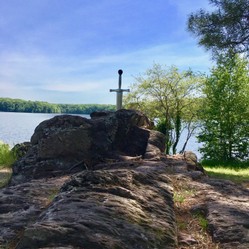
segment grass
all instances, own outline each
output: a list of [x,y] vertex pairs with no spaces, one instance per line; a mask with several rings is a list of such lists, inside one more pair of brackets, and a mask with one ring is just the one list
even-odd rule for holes
[[[178,249],[190,249],[194,248],[198,249],[209,248],[216,249],[221,248],[219,244],[212,241],[212,238],[208,230],[208,221],[204,214],[199,213],[195,214],[191,213],[191,208],[199,203],[203,201],[200,196],[197,195],[198,191],[194,189],[191,185],[187,180],[179,179],[174,179],[173,183],[174,189],[174,194],[175,212],[178,231],[178,234],[189,234],[191,230],[191,236],[198,242],[192,245],[188,245],[180,244]],[[249,162],[233,162],[227,163],[217,162],[213,161],[212,163],[208,162],[201,162],[209,176],[221,179],[226,179],[241,184],[246,187],[249,187]]]
[[194,196],[195,192],[196,192],[195,189],[192,188],[186,185],[185,185],[184,181],[179,181],[176,177],[174,180],[173,176],[171,179],[174,187],[174,191],[173,198],[174,202],[176,205],[184,203],[186,199],[192,196]]
[[199,213],[195,213],[197,214],[194,214],[194,218],[196,218],[198,220],[199,224],[203,231],[206,231],[208,227],[208,222],[206,218],[203,214]]
[[8,144],[4,144],[4,143],[0,141],[0,188],[1,188],[7,185],[11,177],[12,173],[12,166],[15,161],[16,161],[16,157],[15,153],[11,150]]
[[241,161],[237,160],[233,159],[235,160],[227,161],[209,160],[203,160],[202,159],[201,164],[209,167],[214,167],[214,168],[218,167],[234,169],[236,170],[243,169],[248,169],[249,167],[249,160],[245,161]]
[[225,168],[220,166],[215,168],[214,167],[204,166],[204,168],[209,176],[212,177],[234,181],[236,183],[238,183],[249,182],[249,168],[247,169],[239,169]]
[[192,196],[193,196],[195,192],[194,191],[193,189],[179,189],[174,191],[174,194],[173,198],[175,203],[183,203],[186,199],[187,197]]
[[12,165],[16,160],[16,156],[14,152],[10,149],[9,145],[4,143],[0,141],[0,169],[3,168],[7,168],[12,166]]
[[199,190],[192,186],[191,185],[191,180],[180,178],[173,176],[171,176],[172,183],[174,188],[174,209],[176,218],[176,222],[178,231],[178,235],[183,234],[189,234],[196,242],[196,244],[192,244],[188,245],[181,242],[181,238],[179,236],[179,244],[178,249],[204,249],[202,248],[211,249],[217,249],[219,248],[218,244],[214,243],[211,237],[208,233],[207,229],[208,223],[205,217],[201,214],[195,214],[195,215],[191,213],[191,208],[195,205],[199,204],[200,199],[196,197]]
[[236,183],[249,183],[249,161],[241,162],[237,161],[227,162],[213,161],[202,161],[202,164],[208,175],[211,177],[222,179],[230,180]]

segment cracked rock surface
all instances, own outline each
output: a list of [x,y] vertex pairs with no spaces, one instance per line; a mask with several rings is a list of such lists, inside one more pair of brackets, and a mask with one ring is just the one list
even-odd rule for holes
[[[193,213],[200,213],[204,215],[208,222],[208,230],[212,237],[214,242],[218,243],[221,248],[228,249],[232,248],[247,249],[249,248],[249,189],[241,185],[233,183],[232,181],[212,178],[210,178],[202,174],[198,171],[188,171],[186,170],[188,162],[187,160],[184,167],[181,154],[180,155],[172,156],[167,159],[168,163],[173,169],[171,174],[176,176],[190,188],[196,191],[194,198],[198,200],[199,204],[192,207]],[[198,172],[198,177],[195,175]]]
[[38,126],[31,140],[27,153],[14,165],[12,178],[9,185],[0,190],[0,248],[33,249],[71,248],[82,249],[163,249],[183,248],[178,246],[179,238],[195,246],[196,241],[192,238],[190,230],[187,234],[178,234],[173,196],[173,182],[175,178],[195,190],[194,198],[198,201],[198,205],[193,205],[192,212],[201,212],[206,218],[208,222],[208,229],[214,241],[218,243],[220,248],[228,249],[232,248],[249,249],[249,189],[225,180],[212,179],[207,177],[202,167],[198,164],[196,156],[189,152],[183,155],[167,156],[162,154],[164,147],[164,138],[162,134],[149,130],[149,121],[139,112],[122,110],[116,113],[103,113],[99,116],[93,114],[93,120],[87,120],[72,116],[60,116],[44,122]]

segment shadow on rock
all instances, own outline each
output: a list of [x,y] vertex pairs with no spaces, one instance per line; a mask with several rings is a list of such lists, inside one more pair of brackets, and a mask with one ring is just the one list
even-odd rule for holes
[[13,174],[10,185],[14,185],[34,179],[64,175],[77,172],[88,169],[93,169],[94,165],[101,163],[107,163],[111,160],[121,161],[128,157],[154,158],[164,151],[165,141],[164,135],[158,132],[150,130],[151,124],[146,116],[139,112],[130,110],[119,110],[119,111],[105,113],[101,115],[93,114],[91,119],[87,119],[79,116],[63,115],[56,116],[49,120],[44,121],[38,125],[31,139],[31,145],[26,154],[19,159],[13,166]]

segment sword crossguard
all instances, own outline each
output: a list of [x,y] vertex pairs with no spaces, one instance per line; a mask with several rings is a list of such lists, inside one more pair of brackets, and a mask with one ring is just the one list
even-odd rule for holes
[[122,109],[122,98],[123,92],[130,92],[130,89],[121,89],[122,79],[123,70],[119,69],[118,72],[119,76],[119,80],[118,84],[119,88],[117,89],[110,89],[110,92],[116,92],[117,94],[116,108],[117,110]]

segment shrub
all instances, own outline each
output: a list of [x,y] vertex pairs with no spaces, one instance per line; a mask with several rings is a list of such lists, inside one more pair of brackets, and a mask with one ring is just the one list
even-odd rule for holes
[[9,145],[4,143],[0,141],[0,168],[7,167],[11,167],[14,162],[16,161],[16,157],[15,153],[11,150]]

